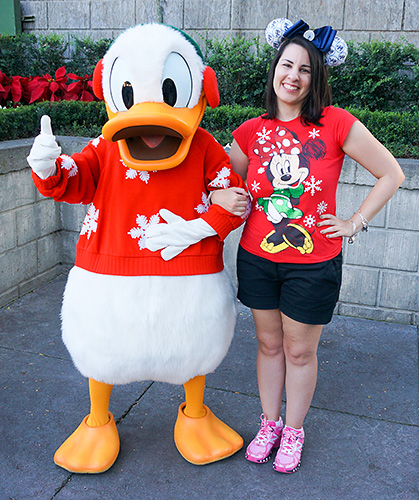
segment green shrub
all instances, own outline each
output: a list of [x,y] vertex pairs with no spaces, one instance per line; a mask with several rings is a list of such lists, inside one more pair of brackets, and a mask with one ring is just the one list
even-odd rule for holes
[[[398,157],[419,157],[419,49],[405,42],[395,43],[374,41],[358,43],[349,42],[349,53],[346,64],[330,69],[330,78],[335,104],[348,109],[364,123],[378,139]],[[242,35],[223,39],[204,39],[203,44],[204,58],[217,74],[222,106],[213,110],[207,108],[202,123],[223,145],[232,141],[231,132],[244,121],[263,112],[265,85],[270,64],[275,51],[269,45],[260,43],[258,39],[246,40]],[[65,63],[67,70],[81,76],[92,73],[97,62],[104,54],[113,40],[69,39],[56,35],[38,36],[24,34],[19,36],[0,36],[0,70],[9,76],[18,75],[22,76],[52,74]],[[93,137],[99,135],[107,117],[103,103],[85,103],[64,101],[57,103],[45,103],[0,110],[0,140],[4,140],[36,136],[39,132],[39,120],[42,114],[49,114],[52,119],[54,133],[58,135],[80,135]]]
[[100,39],[95,41],[88,37],[84,39],[80,39],[73,37],[71,41],[72,52],[69,61],[66,65],[66,69],[70,72],[76,73],[77,75],[82,76],[86,74],[92,74],[97,63],[105,54],[112,42],[112,39]]
[[[108,119],[105,107],[103,102],[60,101],[39,103],[14,109],[0,109],[0,140],[7,140],[34,137],[39,134],[40,119],[43,114],[51,116],[53,133],[57,135],[96,137],[101,134],[101,129]],[[363,110],[348,108],[350,112],[356,116],[397,158],[419,158],[419,111],[403,112],[388,112]],[[201,126],[207,129],[223,145],[232,142],[232,132],[242,123],[246,120],[258,116],[264,112],[263,108],[242,107],[237,106],[221,106],[215,109],[207,108],[204,115]]]
[[[342,107],[354,107],[385,111],[417,109],[419,98],[419,48],[403,41],[396,43],[380,41],[358,43],[348,42],[349,52],[345,64],[330,69],[330,81],[335,105]],[[268,44],[260,44],[257,39],[247,40],[239,36],[218,40],[205,40],[204,52],[208,63],[216,72],[220,91],[221,103],[225,105],[234,104],[257,107],[264,106],[264,93],[269,67],[275,51]]]
[[23,34],[18,36],[0,35],[0,70],[9,76],[13,76],[17,75],[22,76],[39,76],[47,73],[52,74],[61,66],[65,60],[65,55],[68,48],[68,43],[63,36],[52,34],[36,36],[31,34]]
[[0,71],[11,76],[18,75],[30,75],[35,51],[34,47],[37,45],[37,38],[33,35],[22,34],[18,36],[0,35]]
[[265,105],[265,87],[270,64],[274,54],[274,49],[267,44],[261,44],[257,38],[249,40],[239,36],[222,39],[205,39],[204,56],[207,63],[216,72],[220,95],[220,100],[223,105],[229,105],[238,104],[242,106],[260,107]]
[[247,120],[258,116],[264,112],[263,108],[246,107],[229,105],[225,106],[220,106],[214,109],[207,108],[200,126],[211,132],[217,140],[219,142],[224,145],[232,142],[232,132],[242,123]]
[[[341,107],[355,107],[364,109],[388,111],[418,110],[419,97],[419,48],[403,41],[396,43],[380,41],[358,43],[348,42],[349,54],[345,64],[330,69],[330,79],[335,103]],[[28,33],[17,36],[0,35],[0,70],[8,76],[38,76],[48,73],[53,75],[60,66],[65,65],[67,70],[81,76],[92,73],[97,62],[102,58],[112,41],[108,38],[95,41],[90,38],[78,39],[74,37],[66,38],[53,34],[37,37]],[[217,39],[202,39],[203,52],[205,60],[214,70],[217,76],[222,104],[258,107],[264,107],[266,81],[269,67],[275,51],[267,43],[262,43],[256,38],[248,40],[241,35]]]
[[113,41],[109,39],[101,39],[94,41],[89,37],[82,39],[71,37],[68,41],[64,36],[53,34],[36,36],[31,34],[23,34],[18,36],[0,35],[0,71],[9,76],[40,76],[47,73],[52,75],[60,67],[65,64],[67,71],[83,76],[87,74],[92,74],[96,64],[103,56]]
[[333,92],[334,103],[342,107],[352,107],[386,111],[399,110],[406,110],[418,105],[419,99],[419,48],[405,42],[393,43],[382,41],[373,41],[358,43],[348,42],[349,52],[345,64],[330,69],[330,80]]
[[367,127],[374,136],[390,150],[395,157],[402,158],[419,158],[419,111],[409,112],[388,112],[363,110],[352,108],[346,108]]
[[[56,34],[48,34],[50,35],[39,36],[37,40],[37,55],[31,73],[33,76],[47,73],[52,74],[61,66],[62,66],[65,59],[65,55],[68,45],[64,37]],[[52,73],[50,72],[53,67]]]
[[23,106],[13,109],[0,109],[0,140],[7,140],[34,137],[38,135],[40,130],[40,117],[45,114],[51,117],[53,134],[57,135],[61,135],[95,137],[99,135],[104,124],[107,120],[106,110],[103,102],[92,102],[88,103],[77,101],[62,101],[58,102],[46,102],[38,103],[27,106]]
[[[402,158],[419,158],[419,111],[411,112],[387,112],[363,110],[352,108],[346,108],[370,130],[372,134],[390,150],[395,157]],[[260,108],[242,108],[238,106],[221,106],[213,110],[207,108],[201,125],[212,133],[221,144],[232,143],[232,131],[247,119],[258,116],[265,111]]]

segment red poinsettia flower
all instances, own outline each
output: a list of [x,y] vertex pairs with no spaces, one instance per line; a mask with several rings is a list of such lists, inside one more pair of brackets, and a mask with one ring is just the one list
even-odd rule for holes
[[50,74],[46,74],[41,77],[34,77],[28,84],[28,89],[30,92],[30,99],[29,104],[38,100],[42,100],[57,101],[62,100],[67,89],[66,86],[67,79],[65,67],[63,66],[56,70],[54,79]]
[[10,91],[11,83],[10,85],[10,80],[6,75],[6,74],[0,71],[0,105],[4,105],[6,102]]
[[29,83],[29,78],[25,77],[17,76],[13,76],[11,83],[11,94],[13,102],[17,103],[21,101],[26,102],[29,96],[27,89],[28,81]]
[[[94,95],[93,88],[92,75],[79,76],[73,73],[66,74],[65,66],[58,68],[53,78],[49,73],[42,76],[27,77],[17,76],[9,77],[4,73],[0,71],[0,105],[4,105],[10,102],[25,104],[30,104],[34,102],[47,100],[52,101],[68,100],[93,101],[98,100]],[[69,79],[73,81],[67,85]]]
[[76,81],[68,85],[66,99],[73,100],[87,101],[89,102],[95,100],[95,98],[92,92],[92,83],[91,81],[92,75],[85,75],[84,77],[78,76],[73,73],[69,73],[68,78]]

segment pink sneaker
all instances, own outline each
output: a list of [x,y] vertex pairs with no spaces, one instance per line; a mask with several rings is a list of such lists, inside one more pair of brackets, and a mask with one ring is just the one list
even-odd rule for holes
[[303,428],[298,431],[285,425],[283,430],[281,443],[275,459],[273,467],[276,471],[284,473],[292,473],[298,470],[301,464],[301,454],[304,442],[304,432]]
[[283,424],[281,417],[278,425],[273,421],[268,421],[263,413],[261,415],[261,423],[260,428],[256,436],[248,446],[245,454],[245,458],[250,461],[257,463],[264,463],[268,461],[272,453],[272,449],[278,447],[280,443]]

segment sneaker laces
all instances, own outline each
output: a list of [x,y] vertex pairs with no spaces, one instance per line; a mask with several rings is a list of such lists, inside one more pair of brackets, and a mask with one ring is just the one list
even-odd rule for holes
[[295,450],[297,444],[297,440],[298,434],[297,434],[288,428],[283,429],[283,434],[280,448],[280,452],[289,455],[293,454]]
[[261,426],[255,439],[255,443],[259,445],[264,445],[270,440],[273,433],[275,429],[273,426],[269,424],[264,415],[262,415],[261,418]]

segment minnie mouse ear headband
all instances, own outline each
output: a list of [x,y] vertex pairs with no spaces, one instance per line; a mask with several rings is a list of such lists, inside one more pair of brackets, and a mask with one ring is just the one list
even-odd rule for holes
[[312,42],[320,52],[324,53],[324,64],[327,66],[338,66],[344,62],[348,53],[348,48],[346,43],[343,39],[336,35],[337,32],[329,26],[325,26],[314,30],[310,29],[308,24],[301,20],[294,24],[289,20],[285,18],[280,18],[274,20],[269,23],[265,31],[266,40],[273,48],[278,49],[282,42],[286,39],[290,39],[297,36],[301,36]]

